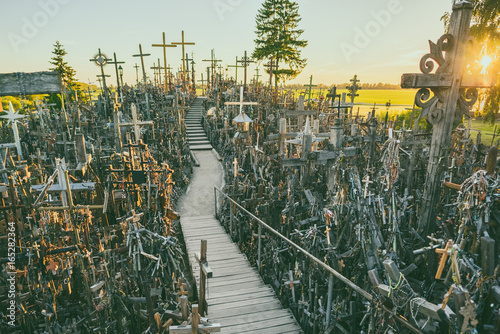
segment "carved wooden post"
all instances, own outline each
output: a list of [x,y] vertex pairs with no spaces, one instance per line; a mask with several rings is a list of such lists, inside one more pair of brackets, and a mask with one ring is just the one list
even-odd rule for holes
[[[468,112],[470,107],[477,101],[478,93],[476,87],[489,87],[484,77],[477,75],[472,76],[465,73],[466,63],[466,45],[469,40],[469,30],[473,7],[472,3],[468,1],[462,1],[454,4],[450,25],[450,33],[442,36],[437,43],[430,42],[430,53],[425,55],[420,62],[420,68],[423,74],[403,74],[401,88],[420,88],[416,95],[415,102],[417,106],[422,108],[421,117],[426,116],[433,125],[433,132],[422,206],[418,229],[419,233],[426,233],[435,220],[434,208],[439,199],[442,175],[446,165],[455,115],[457,108],[460,113]],[[434,60],[440,67],[432,74],[434,67],[434,62],[429,59]],[[434,93],[432,99],[430,90]]]

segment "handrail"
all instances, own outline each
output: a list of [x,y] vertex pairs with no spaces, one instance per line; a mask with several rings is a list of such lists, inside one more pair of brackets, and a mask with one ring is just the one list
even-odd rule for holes
[[[215,215],[217,216],[218,209],[217,206],[217,192],[221,193],[226,198],[259,223],[259,257],[258,264],[260,269],[261,232],[261,226],[263,226],[271,232],[304,254],[317,264],[324,268],[324,269],[344,283],[352,288],[362,296],[369,301],[377,303],[383,310],[396,320],[405,326],[413,332],[417,334],[424,334],[422,331],[411,324],[403,317],[395,313],[390,309],[381,303],[378,303],[371,294],[366,291],[352,282],[341,274],[301,247],[274,229],[259,218],[244,208],[238,203],[227,195],[220,189],[214,186],[215,204]],[[231,209],[231,216],[232,214],[232,207]]]
[[244,208],[239,204],[227,195],[221,190],[216,187],[213,188],[220,193],[259,223],[259,224],[267,229],[274,234],[279,237],[286,242],[297,249],[308,257],[314,262],[321,266],[336,277],[341,281],[352,288],[366,299],[370,301],[373,301],[373,296],[360,287],[355,284],[331,267],[326,264],[316,257],[308,252],[304,249],[277,231],[257,217]]

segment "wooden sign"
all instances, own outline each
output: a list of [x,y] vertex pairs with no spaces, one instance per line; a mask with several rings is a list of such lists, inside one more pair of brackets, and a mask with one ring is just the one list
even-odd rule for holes
[[59,93],[61,92],[59,75],[57,72],[39,72],[27,73],[21,72],[0,74],[0,96],[19,95],[27,95],[42,94]]

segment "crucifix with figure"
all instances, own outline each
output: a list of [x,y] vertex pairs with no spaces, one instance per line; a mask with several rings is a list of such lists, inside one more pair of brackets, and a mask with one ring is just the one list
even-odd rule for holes
[[142,50],[142,46],[143,45],[139,44],[139,49],[140,53],[132,56],[135,57],[140,57],[141,59],[141,63],[143,75],[144,85],[145,98],[146,104],[146,110],[148,119],[150,119],[150,116],[149,103],[147,89],[146,91],[147,80],[144,63],[144,57],[152,55],[150,54],[144,54]]
[[[450,22],[449,33],[442,36],[436,43],[430,42],[430,53],[424,55],[420,62],[421,74],[403,74],[401,82],[401,88],[418,88],[414,103],[423,110],[420,117],[426,116],[433,125],[432,139],[422,202],[420,219],[418,223],[418,232],[426,235],[435,228],[436,220],[435,208],[439,200],[442,187],[442,181],[448,160],[454,120],[469,112],[469,108],[477,101],[478,95],[477,88],[487,88],[491,86],[491,82],[485,75],[473,74],[468,74],[467,65],[474,61],[467,55],[470,25],[474,4],[469,1],[461,1],[454,4]],[[439,67],[433,72],[436,62]]]
[[[186,73],[186,72],[185,61],[186,63],[185,56],[185,46],[188,45],[195,45],[195,43],[193,42],[185,42],[184,33],[184,31],[182,31],[182,42],[173,42],[170,44],[175,45],[181,45],[182,47],[182,69],[185,77]],[[183,80],[182,87],[183,85],[183,90],[185,90],[185,83]]]
[[[166,49],[169,47],[177,47],[177,45],[170,44],[166,44],[165,32],[162,33],[163,40],[162,44],[152,44],[152,47],[162,47],[163,51],[163,55],[164,67],[163,67],[165,78],[164,77],[165,92],[168,92],[169,87],[167,87],[167,82],[169,82],[167,76],[167,70],[168,68],[166,54]],[[160,64],[157,65],[160,66]]]

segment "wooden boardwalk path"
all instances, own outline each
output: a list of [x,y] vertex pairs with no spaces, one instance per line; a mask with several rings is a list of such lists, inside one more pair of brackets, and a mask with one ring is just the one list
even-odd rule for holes
[[187,130],[187,134],[189,146],[192,151],[197,150],[211,150],[212,147],[202,126],[202,113],[204,109],[202,105],[203,98],[196,98],[190,109],[187,113],[185,118],[185,122]]
[[200,268],[193,254],[200,252],[201,239],[206,239],[208,243],[208,250],[207,255],[208,263],[213,271],[213,277],[208,280],[207,296],[208,308],[208,317],[212,322],[221,324],[221,333],[253,333],[257,334],[290,333],[303,333],[290,312],[283,308],[281,304],[270,287],[265,285],[256,270],[251,267],[247,259],[229,237],[214,216],[214,186],[220,187],[222,183],[222,166],[211,151],[195,151],[195,155],[201,166],[195,169],[189,188],[181,200],[179,208],[181,219],[182,230],[193,273],[199,288],[199,276]]

